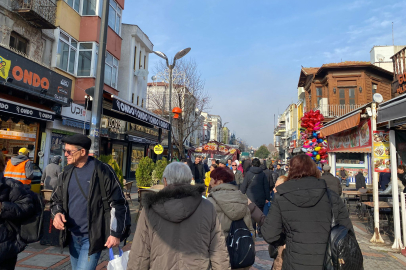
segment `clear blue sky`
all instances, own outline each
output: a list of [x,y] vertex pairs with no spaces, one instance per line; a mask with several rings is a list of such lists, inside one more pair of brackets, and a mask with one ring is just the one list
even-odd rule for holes
[[[326,63],[345,61],[368,61],[371,48],[375,45],[392,45],[392,22],[394,22],[395,45],[406,45],[406,1],[381,0],[371,1],[366,0],[318,1],[257,0],[253,1],[230,0],[126,0],[122,22],[137,25],[147,34],[154,45],[154,49],[162,51],[172,58],[177,51],[190,46],[192,50],[187,56],[195,59],[206,82],[206,89],[212,97],[210,114],[220,114],[224,122],[229,122],[228,127],[251,145],[259,146],[273,141],[274,114],[282,113],[292,101],[297,102],[297,85],[301,67],[316,67]],[[152,76],[153,67],[159,59],[154,55],[150,55],[150,76]]]

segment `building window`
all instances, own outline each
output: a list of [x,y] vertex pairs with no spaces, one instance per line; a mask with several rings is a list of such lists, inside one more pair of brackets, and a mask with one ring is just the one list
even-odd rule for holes
[[106,84],[116,89],[117,87],[117,83],[118,69],[119,61],[109,53],[107,52],[106,56],[105,69],[105,81],[104,79],[105,84]]
[[72,74],[75,74],[76,55],[77,49],[77,41],[64,32],[61,31],[58,45],[57,56],[57,64],[56,62],[57,67]]
[[372,94],[373,96],[376,92],[377,94],[377,84],[373,83],[372,86]]
[[137,48],[135,45],[134,52],[134,71],[136,71],[136,66],[137,60],[136,62],[137,56],[136,58],[137,54]]
[[351,105],[355,105],[355,90],[354,88],[350,88],[349,91],[349,104]]
[[86,77],[90,76],[94,77],[95,75],[95,71],[97,63],[98,55],[98,46],[96,43],[90,42],[86,42],[88,43],[79,43],[79,47],[77,72],[77,76],[81,76]]
[[138,107],[139,103],[139,96],[137,96],[137,102],[136,104]]
[[120,7],[114,0],[110,0],[109,15],[108,21],[108,25],[119,35],[121,34],[121,17],[122,11]]
[[132,95],[131,103],[134,103],[134,98],[135,94],[133,92]]
[[15,32],[11,32],[9,46],[25,54],[27,54],[27,50],[28,40],[24,38]]
[[142,99],[141,107],[144,107],[144,99]]
[[341,105],[345,105],[345,89],[340,88],[339,91],[339,104]]
[[139,69],[141,69],[142,65],[141,58],[142,60],[142,53],[140,49],[139,56]]
[[317,88],[316,89],[317,105],[318,106],[320,105],[320,101],[322,98],[323,92],[321,87],[319,87]]
[[66,3],[70,6],[76,11],[79,13],[80,1],[81,0],[65,0]]
[[144,55],[144,69],[146,69],[146,55]]
[[[98,2],[97,0],[82,0],[82,15],[96,15],[97,10],[97,6]],[[104,2],[101,0],[99,0],[99,4]],[[103,13],[102,12],[102,10],[100,10],[99,14]],[[101,5],[100,5],[101,7],[103,6]]]

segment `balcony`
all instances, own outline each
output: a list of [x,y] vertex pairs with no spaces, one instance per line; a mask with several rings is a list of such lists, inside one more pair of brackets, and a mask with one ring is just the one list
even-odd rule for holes
[[285,125],[281,125],[277,126],[274,130],[274,135],[277,136],[282,136],[286,131],[286,129]]
[[347,104],[343,105],[339,104],[320,104],[319,107],[315,108],[315,110],[320,110],[320,113],[326,118],[335,118],[340,117],[357,109],[365,105],[366,104]]
[[55,23],[56,19],[56,11],[57,5],[53,2],[56,0],[12,0],[12,10],[20,15],[24,19],[33,25],[37,28],[42,29],[56,29]]

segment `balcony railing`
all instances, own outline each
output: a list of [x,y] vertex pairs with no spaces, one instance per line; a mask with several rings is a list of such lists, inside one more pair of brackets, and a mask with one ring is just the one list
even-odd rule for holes
[[347,104],[343,105],[339,104],[322,104],[318,106],[320,107],[315,108],[315,110],[320,110],[320,113],[326,118],[333,118],[340,117],[357,109],[365,105],[366,104]]
[[56,20],[56,7],[55,0],[12,0],[12,9],[16,12],[27,21],[34,25],[36,27],[42,29],[54,29],[56,28],[55,24]]

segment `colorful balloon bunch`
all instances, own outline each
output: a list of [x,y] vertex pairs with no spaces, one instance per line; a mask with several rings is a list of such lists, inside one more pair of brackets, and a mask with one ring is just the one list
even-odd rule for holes
[[301,120],[302,121],[301,126],[301,138],[303,142],[302,151],[312,158],[317,164],[321,163],[323,164],[327,163],[327,140],[320,136],[320,130],[323,126],[322,121],[324,120],[324,116],[320,112],[319,110],[315,111],[311,110],[311,111],[305,113]]

